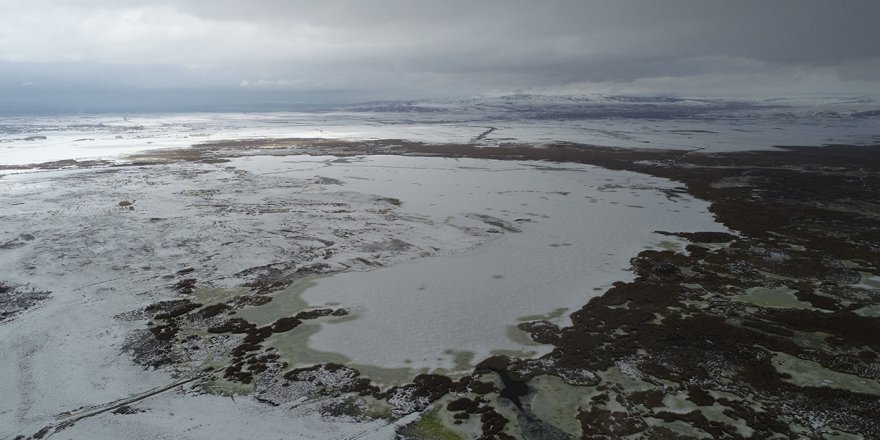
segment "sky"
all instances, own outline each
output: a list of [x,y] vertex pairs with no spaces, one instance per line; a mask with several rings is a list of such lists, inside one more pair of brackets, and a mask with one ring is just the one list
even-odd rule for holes
[[297,0],[0,0],[0,105],[17,106],[162,105],[192,103],[240,105],[273,102],[325,103],[517,93],[574,94],[589,93],[753,98],[764,97],[876,95],[880,85],[880,0],[607,0],[541,1]]

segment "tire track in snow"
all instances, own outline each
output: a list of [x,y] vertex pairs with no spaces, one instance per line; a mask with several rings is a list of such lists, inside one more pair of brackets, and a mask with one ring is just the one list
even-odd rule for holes
[[56,415],[56,419],[62,420],[54,424],[47,425],[39,431],[29,437],[39,439],[47,439],[82,420],[115,410],[123,406],[129,405],[146,399],[173,389],[200,379],[205,375],[200,374],[193,377],[126,398],[100,405],[91,406],[81,410],[74,410]]

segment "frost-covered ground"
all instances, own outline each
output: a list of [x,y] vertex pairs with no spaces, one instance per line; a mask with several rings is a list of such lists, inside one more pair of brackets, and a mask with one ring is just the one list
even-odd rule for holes
[[[19,313],[0,327],[3,408],[0,435],[32,434],[64,412],[111,402],[174,382],[167,373],[143,370],[121,351],[128,334],[145,323],[123,319],[123,315],[161,299],[179,296],[174,290],[179,270],[198,280],[200,287],[229,287],[243,283],[250,274],[246,269],[277,264],[295,269],[320,264],[331,272],[369,263],[388,265],[420,255],[442,254],[465,249],[487,239],[487,234],[463,234],[453,227],[408,220],[393,214],[394,205],[371,194],[350,190],[314,177],[315,162],[290,164],[300,172],[284,176],[263,175],[221,165],[188,164],[108,170],[61,171],[7,176],[3,179],[0,254],[3,283],[18,288],[52,292],[42,304]],[[396,253],[376,254],[363,249],[393,239],[404,240],[415,245]],[[203,404],[197,398],[190,402],[188,419],[202,413]],[[198,431],[197,438],[210,438],[205,431]],[[165,423],[162,416],[152,422]]]
[[[704,202],[693,199],[669,180],[581,165],[550,166],[546,163],[379,156],[360,157],[248,156],[221,163],[184,162],[162,165],[22,172],[0,175],[0,294],[9,294],[0,323],[0,437],[31,435],[52,424],[67,438],[238,438],[254,436],[294,438],[392,438],[395,427],[386,421],[327,419],[316,401],[270,407],[242,394],[233,399],[204,393],[186,384],[145,397],[195,375],[199,364],[175,370],[142,368],[123,350],[132,332],[145,328],[146,318],[133,312],[161,300],[181,298],[181,283],[192,278],[196,287],[229,289],[258,280],[293,281],[305,274],[328,274],[297,295],[310,306],[340,307],[352,313],[344,318],[305,324],[300,339],[274,336],[268,340],[292,364],[342,360],[394,383],[418,371],[463,371],[487,355],[501,351],[535,355],[547,351],[514,327],[522,320],[548,319],[564,325],[566,311],[580,306],[613,282],[630,279],[629,259],[644,248],[677,246],[653,230],[718,231]],[[797,143],[877,143],[877,118],[869,113],[874,101],[822,103],[823,112],[797,107],[724,106],[712,102],[630,103],[617,101],[521,104],[501,102],[440,102],[344,109],[333,113],[308,113],[98,116],[5,118],[1,124],[0,165],[10,166],[68,159],[102,158],[125,162],[121,154],[148,149],[179,148],[210,140],[285,137],[389,139],[480,144],[578,142],[617,146],[735,149]],[[117,401],[142,397],[128,412],[99,412]],[[242,308],[242,316],[265,320],[266,309]]]
[[[112,402],[170,384],[176,380],[161,371],[144,371],[121,352],[127,335],[144,321],[123,319],[126,313],[162,299],[179,297],[173,290],[182,270],[202,287],[234,287],[264,267],[298,268],[322,265],[320,272],[354,271],[321,279],[302,298],[314,305],[337,304],[354,312],[354,319],[324,325],[306,342],[313,350],[345,356],[357,365],[455,370],[455,352],[468,353],[462,368],[496,350],[540,350],[509,334],[524,314],[547,314],[582,304],[601,287],[628,277],[626,260],[645,246],[657,246],[663,238],[650,232],[657,229],[696,230],[715,229],[703,203],[679,193],[670,181],[587,166],[553,167],[540,163],[373,156],[357,158],[256,156],[219,164],[180,163],[171,165],[17,174],[3,178],[1,257],[5,284],[50,292],[48,299],[0,326],[2,353],[3,436],[37,431],[64,412]],[[146,401],[146,412],[122,415],[107,413],[78,422],[69,432],[106,432],[122,422],[137,434],[183,435],[181,429],[194,429],[193,438],[207,438],[224,423],[243,429],[239,420],[259,412],[245,396],[228,409],[236,414],[225,418],[201,410],[213,396],[190,396],[175,391]],[[253,423],[284,427],[290,414],[278,409],[259,415]],[[300,427],[329,437],[340,435],[338,423]],[[377,426],[354,424],[352,432]]]

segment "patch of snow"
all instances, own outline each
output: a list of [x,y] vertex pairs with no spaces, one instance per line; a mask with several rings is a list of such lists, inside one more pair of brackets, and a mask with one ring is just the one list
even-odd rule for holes
[[598,381],[598,378],[595,373],[585,369],[561,368],[557,368],[556,372],[561,379],[567,384],[577,386],[595,385]]
[[625,361],[618,361],[616,364],[621,373],[628,377],[630,379],[634,381],[640,381],[643,376],[639,370],[629,362]]
[[392,412],[397,415],[404,415],[413,413],[424,409],[431,403],[427,396],[416,396],[415,393],[417,389],[413,386],[403,386],[405,387],[396,388],[387,401],[392,405]]

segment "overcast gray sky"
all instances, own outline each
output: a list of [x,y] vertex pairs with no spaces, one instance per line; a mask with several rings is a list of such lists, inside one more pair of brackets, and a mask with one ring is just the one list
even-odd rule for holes
[[220,94],[233,100],[274,95],[340,100],[385,99],[521,92],[558,93],[620,93],[752,97],[766,96],[878,94],[880,81],[880,0],[722,0],[496,1],[336,0],[306,1],[278,0],[0,0],[0,91],[9,101],[62,95],[84,100],[159,95],[165,91]]

